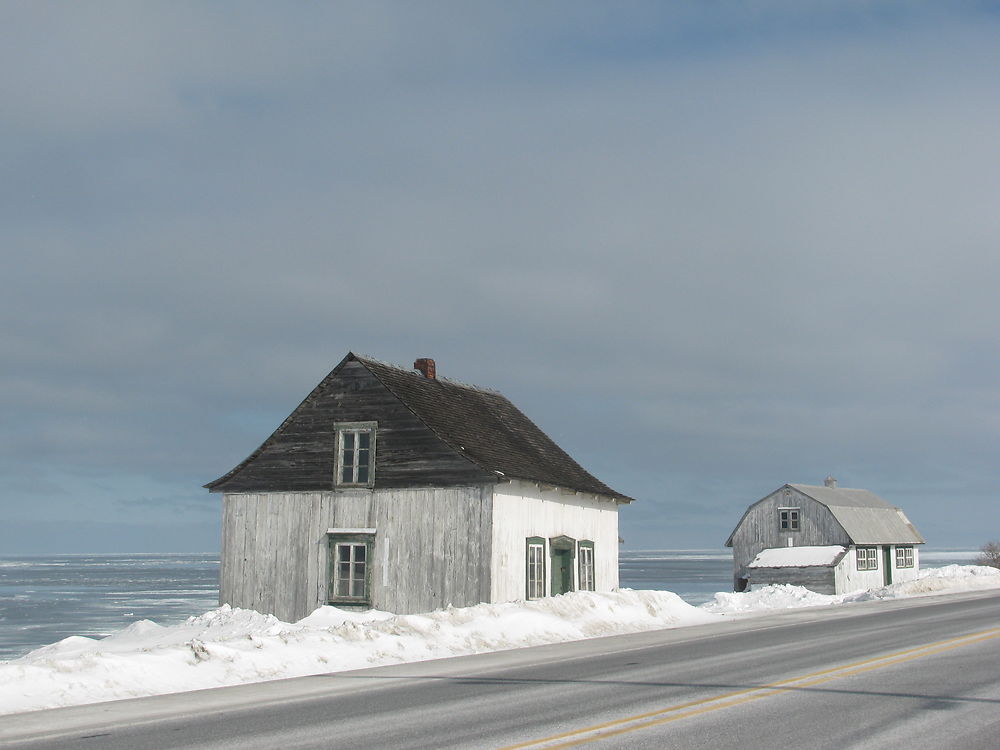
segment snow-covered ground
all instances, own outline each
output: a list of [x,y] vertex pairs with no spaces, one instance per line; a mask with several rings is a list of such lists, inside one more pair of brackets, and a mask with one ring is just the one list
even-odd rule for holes
[[145,619],[101,640],[73,636],[0,665],[0,714],[253,682],[567,641],[584,638],[716,622],[729,617],[797,607],[828,605],[1000,587],[1000,569],[951,565],[922,571],[919,579],[871,591],[828,597],[794,586],[768,586],[742,593],[718,593],[713,601],[695,608],[670,592],[624,590],[612,593],[578,592],[544,600],[447,609],[419,615],[394,615],[384,612],[350,613],[324,606],[296,623],[284,623],[269,615],[224,606],[172,627],[162,627]]

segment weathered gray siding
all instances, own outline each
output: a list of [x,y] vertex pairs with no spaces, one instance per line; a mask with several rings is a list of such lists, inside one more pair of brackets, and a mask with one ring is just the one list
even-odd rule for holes
[[[792,539],[792,546],[822,545],[850,545],[850,538],[826,507],[789,486],[785,486],[765,497],[750,507],[732,535],[732,543],[734,562],[734,583],[738,579],[746,576],[746,567],[762,549],[790,546],[788,539]],[[779,527],[778,509],[795,506],[800,512],[800,530],[796,532],[782,531]]]
[[297,620],[327,601],[329,567],[327,530],[337,528],[376,528],[376,534],[371,565],[372,607],[399,613],[428,611],[448,605],[467,606],[490,600],[490,582],[492,485],[467,487],[280,493],[228,493],[224,496],[223,539],[220,579],[220,602],[274,614],[285,621]]
[[786,584],[801,586],[820,594],[836,594],[835,567],[809,566],[807,567],[756,568],[751,569],[748,575],[751,585]]

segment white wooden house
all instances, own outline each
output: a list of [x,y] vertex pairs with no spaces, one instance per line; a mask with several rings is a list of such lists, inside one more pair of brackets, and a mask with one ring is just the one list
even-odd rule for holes
[[444,607],[542,597],[577,590],[609,591],[618,586],[618,508],[632,499],[613,490],[588,473],[500,393],[438,377],[433,359],[417,359],[413,371],[349,353],[247,460],[205,487],[223,495],[220,601],[295,621],[322,604],[410,613]]
[[806,587],[819,593],[842,593],[875,588],[916,577],[919,566],[918,546],[925,541],[903,512],[868,490],[840,488],[832,477],[828,477],[823,486],[785,484],[749,507],[726,542],[733,550],[735,590],[741,591],[752,585],[787,583]]

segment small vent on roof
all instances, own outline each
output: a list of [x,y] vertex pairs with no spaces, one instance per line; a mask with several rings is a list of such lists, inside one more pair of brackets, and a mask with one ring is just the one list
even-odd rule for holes
[[837,488],[837,480],[831,475],[824,480],[824,486],[830,488]]
[[422,373],[425,378],[432,380],[436,379],[436,369],[435,360],[428,358],[420,358],[415,361],[413,367]]

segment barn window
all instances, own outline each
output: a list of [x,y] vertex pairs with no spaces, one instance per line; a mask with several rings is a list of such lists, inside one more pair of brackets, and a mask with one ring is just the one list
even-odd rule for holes
[[376,422],[366,422],[364,423],[341,423],[336,426],[337,442],[337,455],[335,473],[335,484],[342,486],[358,486],[371,487],[374,483]]
[[860,571],[869,570],[878,570],[878,547],[856,547],[856,554],[857,569]]
[[545,587],[545,543],[542,537],[529,537],[526,541],[526,599],[538,599],[544,597]]
[[578,544],[578,572],[579,590],[584,591],[595,591],[594,551],[594,547],[593,542],[581,540]]
[[330,563],[330,571],[328,599],[331,604],[370,606],[371,563],[374,543],[374,530],[333,530],[329,531]]
[[799,508],[778,508],[779,518],[779,526],[781,531],[798,531],[800,527],[799,517],[800,513]]
[[897,546],[895,550],[896,568],[910,568],[914,567],[914,554],[912,546]]

